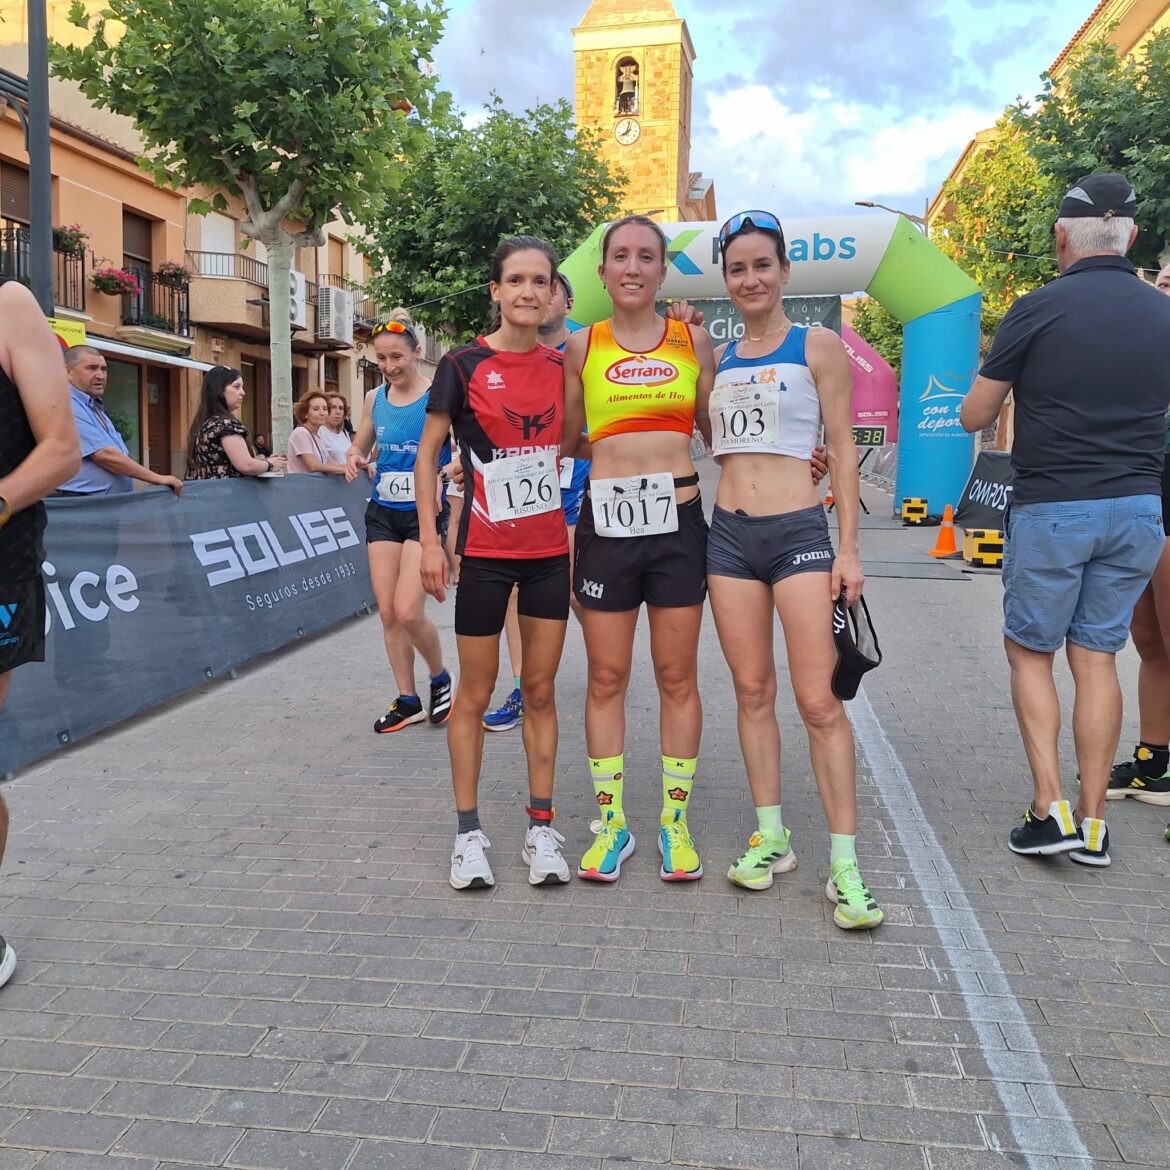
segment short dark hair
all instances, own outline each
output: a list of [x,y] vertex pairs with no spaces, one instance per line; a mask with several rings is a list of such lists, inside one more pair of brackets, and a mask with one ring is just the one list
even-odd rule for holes
[[639,214],[630,214],[614,222],[607,227],[603,236],[601,252],[602,262],[606,260],[611,240],[615,232],[623,227],[636,225],[650,228],[658,238],[661,248],[662,261],[665,266],[668,243],[667,238],[661,227],[657,222],[645,215]]
[[556,251],[547,241],[531,235],[519,235],[502,241],[491,255],[490,262],[490,279],[492,283],[500,283],[502,279],[504,262],[510,257],[520,252],[530,250],[539,252],[548,258],[550,265],[550,282],[556,279],[559,261]]

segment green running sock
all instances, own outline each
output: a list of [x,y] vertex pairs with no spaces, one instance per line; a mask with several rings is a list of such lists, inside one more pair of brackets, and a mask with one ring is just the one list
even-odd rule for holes
[[850,861],[855,865],[857,861],[855,847],[856,835],[830,834],[830,865],[831,869],[840,862]]
[[625,823],[623,797],[624,753],[613,757],[603,758],[590,758],[589,763],[595,798],[602,814],[612,813],[615,821]]
[[663,755],[661,759],[662,773],[663,804],[660,819],[662,824],[669,824],[680,818],[685,820],[697,766],[697,758],[684,759]]
[[760,835],[771,835],[779,838],[783,832],[781,810],[782,806],[778,804],[774,806],[756,806],[756,813]]

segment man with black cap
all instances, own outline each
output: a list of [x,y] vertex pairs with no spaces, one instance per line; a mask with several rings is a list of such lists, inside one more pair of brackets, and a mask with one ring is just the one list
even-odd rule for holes
[[[1054,229],[1059,278],[1014,302],[997,332],[990,352],[962,407],[962,424],[970,432],[994,422],[1009,392],[1015,396],[1014,492],[1005,521],[1004,628],[1013,700],[1033,778],[1034,797],[1021,825],[1011,830],[1009,848],[1022,855],[1068,854],[1074,862],[1099,867],[1111,864],[1104,810],[1110,767],[1120,739],[1122,707],[1114,655],[1125,645],[1133,609],[1165,545],[1160,497],[1166,415],[1170,394],[1170,300],[1140,279],[1125,255],[1136,239],[1136,196],[1124,175],[1100,172],[1081,178],[1063,198]],[[1061,711],[1053,676],[1054,653],[1064,645],[1074,682],[1073,732],[1082,786],[1075,811],[1063,797],[1058,752]]]

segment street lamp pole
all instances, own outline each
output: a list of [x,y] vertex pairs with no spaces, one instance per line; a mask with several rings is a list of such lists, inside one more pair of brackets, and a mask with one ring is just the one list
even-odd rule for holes
[[28,149],[30,165],[30,201],[32,210],[30,236],[30,274],[32,291],[46,315],[53,314],[52,263],[52,225],[48,41],[45,0],[31,0],[28,4]]
[[920,229],[924,236],[929,236],[929,223],[925,218],[909,212],[872,201],[855,201],[855,205],[863,207],[881,209],[906,218]]

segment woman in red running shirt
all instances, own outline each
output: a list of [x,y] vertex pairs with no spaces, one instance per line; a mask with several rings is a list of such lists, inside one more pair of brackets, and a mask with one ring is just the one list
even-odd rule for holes
[[[458,821],[449,879],[456,890],[495,885],[477,805],[484,736],[482,718],[491,699],[499,666],[499,641],[512,588],[517,586],[523,662],[521,685],[526,715],[523,732],[530,786],[529,823],[522,849],[531,885],[567,883],[571,875],[560,850],[565,839],[552,828],[552,795],[558,733],[553,684],[562,653],[569,608],[568,532],[560,502],[558,465],[564,413],[562,355],[537,343],[537,329],[548,310],[557,269],[557,256],[546,242],[525,235],[504,242],[492,256],[489,289],[500,315],[496,330],[443,356],[435,372],[416,467],[431,467],[451,429],[461,450],[465,499],[456,548],[462,559],[454,617],[461,678],[449,723],[448,741]],[[423,586],[441,602],[450,583],[448,565],[433,516],[434,476],[415,473]]]

